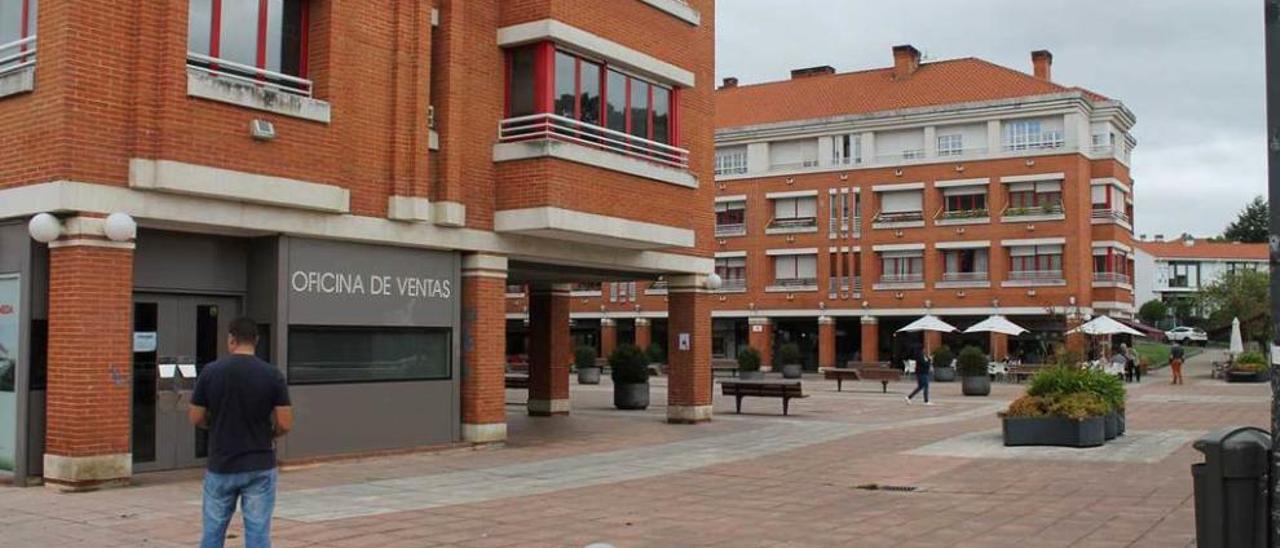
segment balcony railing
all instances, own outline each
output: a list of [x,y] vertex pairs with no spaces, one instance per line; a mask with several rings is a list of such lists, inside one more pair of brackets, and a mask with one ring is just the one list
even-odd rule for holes
[[924,221],[924,216],[922,211],[913,211],[911,212],[879,212],[874,219],[874,223],[888,223],[907,222]]
[[989,280],[988,272],[943,272],[942,282],[984,282]]
[[187,68],[220,78],[285,93],[310,97],[313,91],[313,84],[310,80],[238,63],[193,52],[187,52]]
[[986,147],[970,147],[966,148],[944,149],[937,149],[937,156],[950,158],[968,156],[975,156],[985,154],[989,151]]
[[727,224],[717,224],[715,228],[715,234],[717,237],[726,236],[740,236],[746,234],[746,230],[745,223],[731,223]]
[[770,164],[769,169],[771,171],[788,171],[818,167],[819,163],[817,159],[810,159],[797,162],[783,162]]
[[656,280],[650,284],[648,288],[645,289],[646,293],[664,293],[668,291],[669,287],[669,282],[666,280]]
[[917,283],[923,282],[923,273],[910,273],[908,274],[882,274],[880,278],[880,283],[885,284],[894,284]]
[[36,60],[36,36],[33,35],[25,38],[0,45],[0,75],[14,72],[35,64]]
[[1098,282],[1103,282],[1123,284],[1127,284],[1131,283],[1131,279],[1129,275],[1121,273],[1109,272],[1093,272],[1093,281]]
[[935,216],[935,220],[956,220],[971,219],[976,220],[989,218],[990,214],[989,210],[985,209],[959,210],[946,210],[945,208],[939,210]]
[[777,287],[792,288],[809,287],[813,287],[817,285],[817,279],[812,277],[807,278],[779,278],[775,279],[773,285]]
[[500,122],[499,142],[517,142],[542,139],[562,141],[610,151],[638,159],[683,169],[688,169],[688,150],[664,144],[550,113],[542,113],[505,119]]
[[1010,206],[1005,208],[1002,213],[1002,217],[1022,217],[1044,215],[1064,214],[1064,209],[1062,203],[1052,203],[1043,205],[1024,207],[1016,207]]
[[767,228],[770,229],[808,229],[817,227],[817,221],[816,217],[800,217],[798,218],[776,218],[771,220]]
[[745,291],[746,287],[746,278],[723,278],[719,291],[730,292]]
[[1040,270],[1036,271],[1009,271],[1009,280],[1014,281],[1059,281],[1064,280],[1063,271],[1059,270]]
[[1065,141],[1063,131],[1049,131],[1044,132],[1025,141],[1016,143],[1005,142],[1002,146],[1004,151],[1013,151],[1055,149],[1065,147]]
[[1129,223],[1130,219],[1126,212],[1110,209],[1101,208],[1103,209],[1092,209],[1092,219],[1100,219],[1109,221]]
[[862,282],[861,277],[856,276],[852,277],[844,276],[842,277],[832,277],[829,281],[829,287],[828,294],[833,298],[841,293],[861,293],[862,289]]

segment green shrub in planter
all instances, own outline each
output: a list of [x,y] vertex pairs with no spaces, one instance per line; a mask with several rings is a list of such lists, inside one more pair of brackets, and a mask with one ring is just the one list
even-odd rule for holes
[[647,383],[649,377],[648,358],[643,351],[634,345],[624,344],[615,349],[608,359],[611,370],[611,378],[615,384],[640,384]]
[[1032,377],[1026,394],[1049,399],[1057,399],[1076,394],[1084,393],[1096,396],[1106,407],[1108,412],[1119,412],[1125,409],[1126,392],[1121,379],[1101,371],[1070,366],[1055,366],[1044,369]]
[[645,352],[649,363],[666,363],[666,358],[664,349],[659,343],[655,342],[649,345]]
[[946,367],[950,367],[954,358],[953,354],[949,347],[944,344],[933,350],[932,357],[932,362],[935,368]]
[[588,367],[594,367],[596,363],[596,351],[594,348],[587,346],[577,346],[574,351],[574,363],[576,368],[580,369]]
[[984,376],[988,374],[988,361],[982,350],[975,346],[966,346],[961,351],[957,359],[957,368],[961,377],[969,377]]
[[737,357],[738,369],[743,372],[755,372],[760,370],[762,358],[759,352],[754,347],[746,347],[739,352]]
[[801,357],[798,345],[794,343],[786,343],[779,348],[776,360],[777,364],[784,365],[801,364]]

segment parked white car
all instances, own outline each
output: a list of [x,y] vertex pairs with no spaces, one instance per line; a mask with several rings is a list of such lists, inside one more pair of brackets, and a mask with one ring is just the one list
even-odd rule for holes
[[1180,342],[1184,344],[1198,344],[1203,345],[1207,344],[1208,340],[1207,334],[1202,329],[1184,326],[1180,326],[1165,332],[1166,338],[1171,342]]

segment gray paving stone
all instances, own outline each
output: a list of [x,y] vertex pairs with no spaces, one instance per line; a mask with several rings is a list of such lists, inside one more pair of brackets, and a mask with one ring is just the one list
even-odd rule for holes
[[952,457],[975,459],[1040,460],[1096,462],[1152,463],[1161,461],[1185,444],[1200,436],[1204,432],[1184,430],[1130,431],[1125,435],[1096,448],[1041,447],[1036,446],[1004,447],[1000,430],[989,430],[960,435],[904,452],[909,455]]

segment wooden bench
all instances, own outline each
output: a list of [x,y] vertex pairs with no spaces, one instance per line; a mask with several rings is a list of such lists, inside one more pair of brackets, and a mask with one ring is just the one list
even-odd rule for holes
[[727,359],[713,358],[711,364],[712,372],[712,376],[718,376],[717,373],[728,372],[730,377],[737,377],[738,373],[738,365],[735,359]]
[[872,366],[865,366],[855,369],[858,373],[858,380],[875,381],[880,381],[882,384],[882,393],[887,393],[887,385],[891,382],[896,382],[901,380],[903,375],[902,371],[891,367],[878,365]]
[[529,389],[529,375],[524,373],[505,373],[505,387],[508,389]]
[[797,380],[726,380],[721,382],[723,395],[736,397],[736,412],[741,414],[741,404],[744,397],[759,397],[778,398],[783,400],[784,417],[789,414],[789,399],[804,398],[809,397],[803,394],[801,381]]

